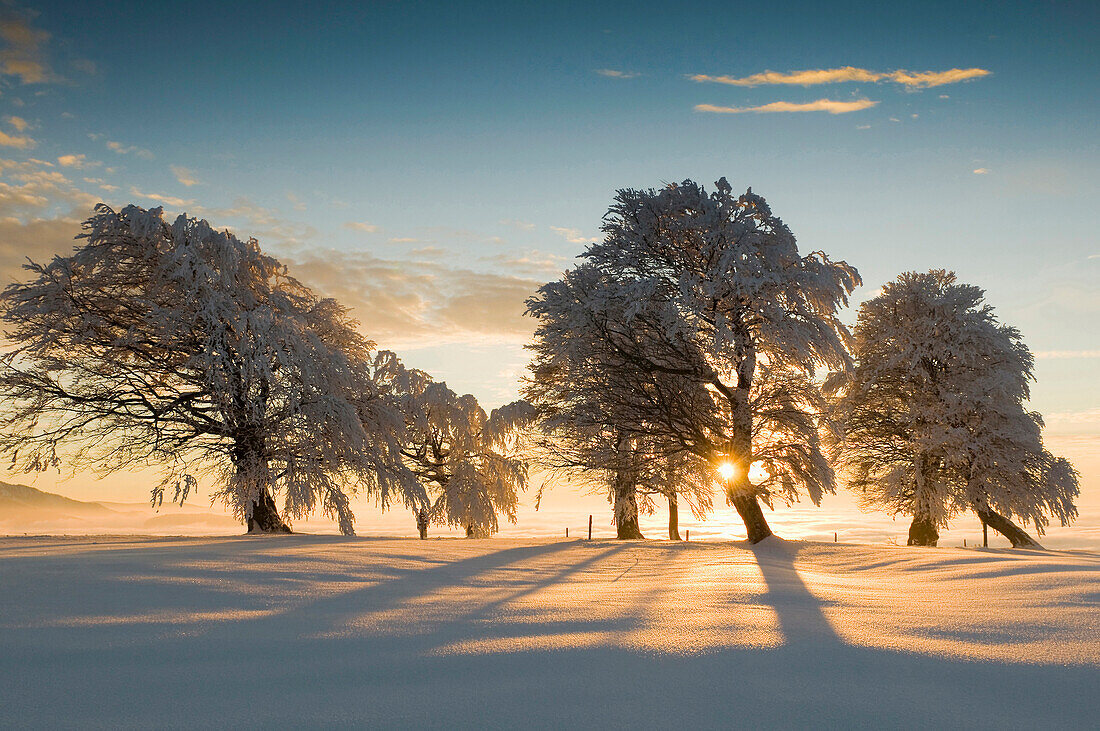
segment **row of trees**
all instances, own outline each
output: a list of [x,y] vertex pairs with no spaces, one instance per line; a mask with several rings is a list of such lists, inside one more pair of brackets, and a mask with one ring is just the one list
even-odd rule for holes
[[950,272],[905,273],[862,307],[853,333],[838,315],[861,280],[855,268],[818,252],[802,255],[788,228],[752,190],[737,196],[723,178],[711,193],[690,180],[658,190],[620,190],[604,221],[603,235],[561,279],[544,285],[526,304],[537,325],[523,399],[487,414],[472,396],[460,396],[363,337],[345,308],[310,291],[256,244],[182,215],[170,224],[158,209],[96,207],[73,255],[26,266],[31,280],[7,286],[0,298],[8,348],[0,359],[0,448],[28,472],[58,466],[106,471],[158,463],[166,470],[153,498],[183,501],[205,475],[251,531],[289,532],[286,520],[321,511],[353,533],[349,496],[362,491],[385,508],[400,504],[414,512],[421,538],[432,524],[460,527],[471,537],[496,533],[501,515],[512,521],[532,463],[558,476],[581,477],[608,494],[620,538],[640,538],[638,512],[668,501],[670,538],[678,539],[677,514],[683,503],[700,518],[712,509],[716,485],[742,518],[753,543],[771,534],[762,507],[835,492],[838,469],[867,505],[913,516],[910,543],[935,545],[941,526],[968,509],[1020,546],[1035,543],[1012,519],[1042,531],[1053,517],[1066,524],[1076,515],[1077,475],[1070,464],[1044,450],[1041,417],[1025,408],[1034,364],[1017,331],[998,323],[978,288],[959,284]]
[[[71,256],[56,257],[47,265],[28,262],[29,281],[12,284],[0,296],[0,307],[8,348],[0,358],[0,446],[15,467],[32,472],[62,466],[106,472],[152,464],[164,467],[164,480],[153,490],[154,503],[162,502],[167,491],[181,503],[204,475],[217,485],[217,494],[253,532],[289,532],[287,518],[302,518],[319,510],[334,520],[345,535],[355,531],[349,496],[362,491],[384,508],[401,503],[417,514],[422,537],[430,524],[462,526],[472,536],[497,531],[498,512],[515,521],[516,491],[527,484],[527,463],[506,454],[518,430],[533,416],[527,404],[513,404],[487,415],[472,396],[459,396],[363,337],[343,306],[314,294],[252,240],[243,241],[202,221],[181,216],[169,224],[160,210],[128,206],[119,213],[102,204],[84,224],[83,241]],[[276,508],[275,495],[283,495],[283,514]]]
[[801,255],[791,231],[752,190],[737,196],[723,178],[711,193],[690,180],[658,190],[620,190],[605,219],[603,240],[588,247],[579,264],[528,301],[528,312],[538,319],[531,374],[523,393],[540,414],[542,458],[556,471],[597,476],[614,504],[619,538],[639,537],[637,507],[658,493],[667,496],[672,517],[681,496],[700,514],[711,506],[711,487],[718,477],[754,543],[772,534],[760,504],[790,503],[805,494],[815,504],[835,487],[838,468],[866,505],[912,516],[909,544],[936,545],[938,530],[962,510],[970,510],[1017,545],[1038,545],[1011,518],[1033,524],[1040,535],[1052,516],[1065,525],[1076,515],[1077,475],[1069,463],[1043,449],[1040,416],[1025,409],[1034,363],[1016,330],[998,323],[979,288],[956,283],[954,275],[943,271],[904,274],[861,307],[854,334],[837,314],[861,281],[855,269],[820,252]]

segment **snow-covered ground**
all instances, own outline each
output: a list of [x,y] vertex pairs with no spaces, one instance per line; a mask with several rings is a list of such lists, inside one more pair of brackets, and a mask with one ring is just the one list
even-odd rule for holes
[[1094,553],[909,548],[768,540],[761,544],[582,541],[354,539],[301,535],[263,538],[0,538],[0,727],[300,726],[621,727],[1093,727],[1100,715],[1100,557]]

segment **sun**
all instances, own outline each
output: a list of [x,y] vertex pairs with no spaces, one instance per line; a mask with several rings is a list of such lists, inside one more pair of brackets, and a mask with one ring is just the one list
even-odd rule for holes
[[723,481],[728,482],[733,479],[736,473],[736,467],[731,461],[722,461],[717,468],[717,472]]

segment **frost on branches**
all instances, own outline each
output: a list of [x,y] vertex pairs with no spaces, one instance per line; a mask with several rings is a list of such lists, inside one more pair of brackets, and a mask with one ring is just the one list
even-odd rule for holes
[[[574,460],[591,466],[599,454],[641,443],[661,457],[690,455],[691,474],[706,464],[712,479],[719,464],[729,463],[726,494],[745,522],[750,541],[757,542],[771,533],[758,502],[792,501],[804,490],[815,503],[833,487],[833,473],[822,452],[817,428],[823,399],[811,379],[817,368],[844,369],[851,364],[846,348],[848,333],[836,314],[860,280],[854,268],[816,252],[801,256],[792,233],[751,190],[737,197],[723,178],[710,194],[692,180],[657,191],[620,190],[604,221],[604,240],[587,248],[582,263],[558,282],[547,284],[528,303],[528,312],[539,319],[527,396],[540,410],[544,431],[580,443],[598,432],[604,440],[597,451]],[[749,469],[755,462],[766,478],[750,483]],[[558,458],[567,463],[576,454]]]
[[160,465],[167,474],[154,493],[154,501],[162,500],[165,487],[174,487],[174,499],[183,501],[201,473],[213,476],[220,487],[217,493],[253,531],[290,531],[276,509],[275,496],[281,493],[288,516],[301,519],[319,508],[349,534],[354,530],[348,495],[363,487],[383,502],[421,500],[418,484],[403,466],[400,455],[401,417],[371,378],[371,342],[359,335],[345,309],[330,299],[319,298],[261,250],[254,239],[243,241],[202,221],[182,216],[168,223],[160,210],[128,206],[119,213],[102,204],[84,224],[83,243],[69,257],[57,257],[47,265],[29,263],[30,281],[9,285],[0,297],[0,311],[12,349],[0,359],[0,393],[9,406],[0,423],[0,446],[28,472],[66,464],[73,469],[92,467],[107,472],[130,466]]
[[392,380],[406,419],[401,451],[405,463],[427,489],[429,499],[415,508],[420,538],[426,538],[429,524],[447,525],[464,529],[469,538],[487,538],[498,531],[500,513],[515,524],[519,491],[527,488],[528,463],[514,454],[519,432],[533,419],[533,408],[525,402],[518,401],[496,409],[487,415],[473,395],[458,395],[443,383],[433,381],[422,371],[401,369]]
[[1074,501],[1079,491],[1077,474],[1067,460],[1053,456],[1042,446],[1042,417],[1025,409],[1033,374],[1033,359],[1016,329],[998,323],[980,288],[958,283],[953,273],[941,270],[924,273],[907,272],[885,286],[881,295],[862,304],[854,335],[855,369],[829,379],[828,388],[839,393],[833,413],[840,428],[834,454],[865,503],[912,516],[909,544],[936,545],[939,529],[960,511],[974,510],[985,524],[1003,533],[1015,546],[1039,545],[1010,519],[1033,524],[1040,536],[1052,516],[1065,525],[1076,516]]

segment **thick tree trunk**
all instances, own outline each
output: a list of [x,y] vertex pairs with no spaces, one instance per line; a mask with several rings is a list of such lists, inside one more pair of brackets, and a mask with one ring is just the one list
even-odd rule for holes
[[750,349],[738,367],[738,382],[736,390],[730,399],[731,417],[729,441],[727,458],[734,464],[734,475],[726,485],[727,502],[734,506],[745,525],[748,541],[754,545],[773,534],[764,515],[758,498],[748,476],[751,463],[753,417],[749,400],[756,364],[755,349]]
[[292,532],[290,528],[279,515],[273,496],[267,486],[270,478],[263,437],[258,429],[246,429],[235,436],[232,458],[237,471],[238,489],[249,490],[259,486],[259,497],[251,502],[251,509],[246,521],[247,533],[281,533],[288,534]]
[[681,537],[678,531],[678,509],[677,498],[675,494],[668,495],[669,511],[669,539],[673,541],[680,541]]
[[421,508],[417,510],[415,514],[418,532],[420,540],[424,540],[427,538],[428,532],[429,517],[426,509]]
[[937,546],[939,536],[937,527],[934,522],[929,517],[922,515],[918,515],[913,518],[909,533],[907,546]]
[[1021,528],[1006,517],[1001,515],[990,508],[976,505],[974,509],[984,524],[999,532],[1009,540],[1014,548],[1043,548],[1039,543]]
[[640,531],[636,491],[636,486],[632,484],[621,484],[616,488],[615,505],[615,515],[617,527],[617,539],[644,539]]
[[735,508],[744,523],[746,528],[748,541],[753,544],[758,543],[773,534],[767,522],[757,497],[749,492],[733,493],[729,497],[729,501]]
[[252,512],[247,521],[247,532],[252,533],[280,533],[287,534],[292,533],[291,528],[283,521],[278,512],[273,497],[265,490],[261,495],[258,501],[252,501]]

